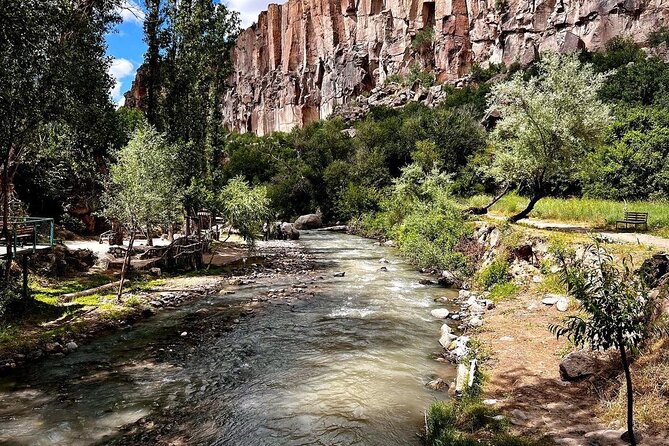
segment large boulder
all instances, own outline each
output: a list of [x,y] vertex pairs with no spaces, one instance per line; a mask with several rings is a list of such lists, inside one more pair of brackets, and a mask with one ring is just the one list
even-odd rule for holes
[[284,239],[293,240],[298,240],[300,236],[300,234],[293,224],[289,223],[282,223],[281,226],[281,232]]
[[320,229],[323,225],[322,222],[322,218],[320,214],[310,214],[304,215],[299,217],[294,223],[295,229],[300,230]]
[[566,381],[575,381],[595,374],[597,370],[597,362],[589,352],[581,350],[570,353],[564,357],[560,364],[560,374],[562,379]]

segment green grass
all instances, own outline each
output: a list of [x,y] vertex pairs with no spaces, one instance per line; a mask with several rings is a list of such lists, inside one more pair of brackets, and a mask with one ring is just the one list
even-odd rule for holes
[[[624,216],[625,211],[649,212],[649,227],[654,230],[663,229],[669,231],[669,202],[656,202],[646,201],[622,202],[607,200],[580,198],[559,199],[555,198],[544,198],[538,202],[529,217],[564,222],[582,223],[592,227],[602,228],[615,226],[615,222]],[[516,194],[508,194],[492,207],[491,212],[504,215],[512,215],[524,209],[529,200]],[[468,206],[480,206],[488,203],[491,197],[485,196],[474,196],[468,200]]]
[[496,303],[498,303],[516,296],[518,294],[519,288],[518,286],[510,282],[495,284],[490,291],[489,299]]

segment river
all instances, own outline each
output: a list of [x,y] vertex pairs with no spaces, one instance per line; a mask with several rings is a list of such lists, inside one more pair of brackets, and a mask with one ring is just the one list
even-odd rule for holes
[[[166,421],[172,412],[182,414],[172,422],[183,427],[180,434],[184,444],[248,446],[273,445],[420,445],[417,435],[423,428],[423,412],[433,400],[447,398],[445,393],[430,391],[424,384],[437,375],[447,379],[453,376],[453,368],[431,359],[437,350],[440,323],[429,315],[437,297],[457,295],[454,291],[419,284],[420,275],[390,249],[355,236],[307,231],[298,243],[315,257],[318,269],[315,296],[269,301],[230,328],[231,319],[240,317],[240,304],[271,290],[296,284],[261,281],[239,287],[232,296],[206,296],[175,310],[165,311],[130,328],[96,339],[66,357],[49,359],[0,380],[0,443],[11,445],[99,445],[123,435],[123,427],[145,417]],[[210,333],[194,340],[180,333],[195,319]],[[344,277],[334,277],[339,270],[346,273]],[[307,280],[295,275],[292,282]],[[384,257],[389,264],[378,263]]]

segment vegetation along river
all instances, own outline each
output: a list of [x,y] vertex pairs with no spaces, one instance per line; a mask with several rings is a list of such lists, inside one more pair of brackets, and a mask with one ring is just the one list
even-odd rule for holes
[[[315,273],[307,279],[319,285],[313,297],[269,300],[249,317],[229,322],[240,316],[241,303],[278,288],[295,285],[262,279],[239,287],[234,295],[208,295],[176,310],[165,311],[130,328],[96,340],[65,357],[46,360],[0,380],[0,443],[14,445],[98,445],[124,436],[122,427],[150,417],[189,427],[181,434],[185,444],[230,445],[420,445],[417,435],[423,428],[423,412],[435,398],[443,398],[445,394],[431,391],[424,384],[436,376],[452,377],[453,369],[431,358],[439,350],[437,340],[441,322],[429,316],[437,297],[456,294],[442,288],[419,285],[419,274],[389,249],[362,238],[340,234],[306,232],[299,244],[316,258]],[[196,321],[213,335],[196,337],[181,334]],[[334,277],[340,271],[346,272],[345,277]],[[294,275],[292,281],[307,280]]]

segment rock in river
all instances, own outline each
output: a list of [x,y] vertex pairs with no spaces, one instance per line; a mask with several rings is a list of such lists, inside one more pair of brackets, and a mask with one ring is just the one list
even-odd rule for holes
[[448,317],[450,313],[448,309],[442,308],[438,308],[440,309],[435,309],[431,311],[431,315],[435,318],[440,319],[445,319]]
[[322,219],[320,214],[310,214],[301,216],[295,221],[294,225],[296,229],[300,230],[304,230],[317,229],[322,227]]

